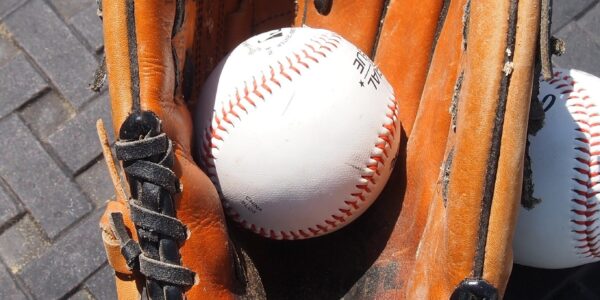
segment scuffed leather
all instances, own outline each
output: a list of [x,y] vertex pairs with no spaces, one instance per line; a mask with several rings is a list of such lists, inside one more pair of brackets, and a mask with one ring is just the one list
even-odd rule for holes
[[[450,131],[447,148],[452,147],[454,155],[448,181],[448,194],[446,208],[439,189],[435,192],[428,215],[428,223],[420,240],[415,266],[406,287],[407,298],[448,298],[454,288],[465,278],[472,276],[474,260],[482,215],[483,200],[485,196],[486,176],[495,167],[490,160],[492,148],[494,127],[501,125],[498,168],[493,187],[488,231],[483,233],[486,237],[486,243],[483,249],[483,277],[503,294],[512,264],[511,244],[517,205],[520,200],[523,159],[532,80],[539,15],[539,8],[534,2],[516,1],[516,40],[514,49],[508,44],[510,27],[509,5],[513,1],[471,1],[468,35],[461,68],[465,75],[458,103],[456,132]],[[505,115],[501,124],[496,116],[500,103],[503,77],[508,78]],[[434,268],[443,270],[440,272],[430,272]]]
[[[233,297],[233,268],[224,218],[216,190],[207,178],[192,161],[190,156],[192,132],[191,117],[180,91],[175,91],[175,67],[179,68],[178,74],[182,74],[185,58],[185,51],[193,40],[194,24],[190,19],[195,15],[195,2],[187,0],[186,7],[187,16],[181,31],[172,39],[172,33],[175,11],[175,1],[134,1],[137,52],[138,62],[132,62],[129,54],[126,11],[126,1],[103,1],[105,44],[113,123],[117,137],[121,125],[132,110],[132,71],[136,63],[139,69],[139,96],[141,108],[155,113],[162,121],[162,128],[173,141],[175,146],[175,165],[174,170],[183,186],[183,191],[175,197],[177,216],[187,227],[189,231],[188,238],[180,249],[183,265],[193,270],[200,280],[186,294],[191,299],[225,299]],[[120,299],[137,299],[143,285],[143,278],[128,271],[119,255],[107,222],[107,215],[113,211],[122,211],[129,229],[136,238],[130,219],[126,202],[121,198],[116,202],[110,203],[101,222],[104,234],[104,240],[110,262],[117,272],[117,288]],[[173,47],[177,50],[177,65],[173,57]]]

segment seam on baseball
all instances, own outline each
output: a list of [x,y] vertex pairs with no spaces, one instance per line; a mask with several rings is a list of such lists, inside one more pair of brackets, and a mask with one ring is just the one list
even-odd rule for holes
[[594,132],[595,128],[600,128],[600,119],[595,121],[592,119],[600,117],[597,113],[590,112],[589,108],[597,108],[584,88],[578,86],[577,82],[570,75],[557,71],[548,83],[562,94],[569,96],[566,100],[567,108],[577,124],[575,136],[575,149],[578,154],[575,158],[574,174],[572,178],[574,182],[571,213],[571,223],[578,228],[573,228],[575,246],[578,250],[577,254],[586,258],[593,257],[600,257],[598,239],[600,233],[596,233],[598,227],[596,223],[598,210],[598,201],[594,198],[600,192],[593,189],[599,185],[600,173],[592,171],[600,165],[599,161],[593,159],[594,156],[600,156],[600,132]]
[[[270,66],[267,74],[261,72],[260,78],[253,77],[251,81],[251,90],[246,83],[243,89],[236,89],[235,94],[222,108],[220,112],[215,112],[210,124],[206,129],[202,136],[201,158],[207,174],[213,183],[217,184],[216,166],[214,162],[217,158],[213,153],[213,149],[220,149],[214,141],[224,142],[229,130],[234,128],[233,117],[242,122],[243,114],[249,114],[247,107],[251,106],[256,108],[260,101],[268,101],[268,95],[272,94],[274,89],[281,88],[286,81],[292,82],[293,78],[290,74],[295,73],[300,76],[304,69],[310,69],[311,65],[320,63],[320,59],[325,59],[340,46],[341,38],[336,35],[323,34],[315,38],[311,38],[302,49],[295,51],[290,55]],[[392,163],[395,153],[390,153],[395,140],[399,134],[399,110],[394,95],[390,94],[388,98],[386,121],[381,126],[377,135],[377,139],[371,151],[369,160],[363,169],[355,186],[355,190],[330,217],[318,224],[294,230],[278,231],[268,228],[261,227],[244,220],[238,212],[224,201],[223,206],[225,211],[231,218],[242,226],[264,237],[287,240],[301,239],[316,236],[334,229],[342,224],[360,208],[362,203],[366,201],[366,195],[371,192],[371,185],[376,184],[380,174],[380,169],[388,163]]]

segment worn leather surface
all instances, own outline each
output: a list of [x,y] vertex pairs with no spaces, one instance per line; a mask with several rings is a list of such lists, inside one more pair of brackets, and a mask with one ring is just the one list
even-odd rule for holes
[[[501,1],[474,2],[470,3],[469,26],[458,69],[464,74],[457,107],[456,130],[451,129],[446,146],[446,164],[449,153],[453,153],[452,163],[447,175],[447,196],[444,198],[444,178],[434,193],[412,274],[406,288],[409,298],[448,298],[453,288],[462,280],[478,272],[487,281],[500,290],[500,295],[504,291],[512,262],[511,243],[517,206],[520,196],[525,136],[528,112],[528,97],[531,93],[531,85],[537,30],[535,23],[538,18],[539,7],[531,2]],[[513,47],[510,40],[513,32],[517,38]]]
[[[117,137],[122,123],[133,110],[132,105],[137,102],[143,110],[151,110],[162,120],[163,129],[174,143],[175,151],[175,164],[174,169],[184,189],[176,198],[177,217],[186,225],[189,232],[188,238],[180,249],[183,265],[193,270],[201,280],[188,291],[187,296],[191,299],[223,299],[232,297],[233,283],[233,264],[230,254],[229,243],[222,210],[218,196],[210,181],[195,164],[190,156],[192,132],[191,117],[180,91],[175,91],[176,74],[175,69],[179,68],[177,74],[183,74],[185,51],[194,40],[185,34],[196,27],[186,27],[194,24],[188,19],[181,31],[173,38],[172,33],[175,11],[175,1],[103,1],[104,29],[105,46],[113,122]],[[109,255],[111,265],[116,267],[117,275],[116,280],[120,299],[137,299],[143,285],[143,278],[138,275],[136,286],[123,268],[123,262]],[[135,24],[135,41],[129,41],[133,38],[127,31],[127,4],[133,4]],[[109,204],[106,214],[113,210],[122,211],[125,217],[129,216],[124,199],[117,199],[117,204]],[[106,241],[112,238],[106,234],[111,232],[105,215],[101,223]],[[108,253],[115,253],[116,244],[104,242]],[[192,1],[188,1],[185,11],[195,13]],[[180,59],[176,63],[172,49],[176,49]],[[131,58],[130,51],[136,51],[137,60]],[[132,73],[138,72],[139,80],[132,78]],[[139,86],[139,92],[131,88],[135,85]],[[133,43],[137,48],[130,48]]]
[[[444,0],[333,1],[332,11],[326,16],[319,14],[311,1],[191,1],[186,1],[185,28],[172,38],[175,1],[135,1],[136,34],[139,74],[139,98],[143,109],[154,111],[162,120],[163,128],[176,145],[176,172],[185,188],[177,200],[177,215],[190,229],[191,235],[181,249],[183,264],[198,273],[201,282],[188,292],[188,299],[211,299],[237,296],[277,299],[441,299],[448,298],[463,279],[475,277],[484,279],[503,293],[512,265],[511,243],[517,205],[520,198],[523,157],[539,19],[539,1],[495,0],[490,1]],[[193,104],[202,82],[227,51],[252,34],[292,24],[326,28],[337,32],[372,56],[395,89],[400,108],[403,127],[403,149],[394,172],[382,195],[364,215],[342,230],[320,238],[298,241],[275,241],[263,239],[230,224],[226,226],[216,192],[204,174],[191,159],[192,129],[188,106]],[[118,129],[136,100],[132,95],[132,70],[136,67],[129,54],[125,6],[126,0],[103,0],[105,42],[114,128]],[[120,259],[104,220],[105,243],[111,264],[118,272],[118,289],[121,299],[132,299],[139,290]],[[119,205],[109,205],[108,211],[121,209],[127,216],[127,205],[120,199]]]

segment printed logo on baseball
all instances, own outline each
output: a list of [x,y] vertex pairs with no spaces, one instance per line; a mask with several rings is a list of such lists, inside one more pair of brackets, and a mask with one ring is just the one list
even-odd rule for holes
[[533,175],[534,191],[533,197],[542,200],[531,209],[521,208],[514,241],[514,249],[515,261],[520,264],[543,268],[568,268],[600,260],[600,210],[598,194],[600,190],[600,79],[582,71],[562,69],[555,69],[554,77],[549,81],[540,81],[540,92],[537,99],[543,104],[545,112],[544,127],[530,139],[530,156]]
[[302,239],[319,236],[338,230],[361,215],[379,195],[390,176],[399,147],[400,129],[397,104],[391,86],[367,56],[346,40],[331,31],[304,27],[279,29],[254,36],[237,47],[219,65],[205,83],[196,112],[196,128],[200,163],[219,190],[226,213],[244,227],[262,236],[275,239]]

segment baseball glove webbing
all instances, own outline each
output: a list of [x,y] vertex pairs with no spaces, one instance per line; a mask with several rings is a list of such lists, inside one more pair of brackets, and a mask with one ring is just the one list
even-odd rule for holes
[[[139,96],[139,84],[133,84],[132,89],[132,111],[120,128],[119,139],[114,146],[117,159],[122,162],[123,170],[129,183],[131,196],[129,203],[131,218],[135,226],[139,240],[139,244],[130,238],[121,213],[112,213],[110,217],[111,226],[121,246],[121,252],[131,270],[138,271],[146,277],[146,290],[150,299],[183,299],[183,292],[193,285],[195,280],[195,273],[189,269],[181,266],[180,246],[187,237],[186,227],[177,217],[172,197],[181,191],[180,182],[172,169],[174,162],[172,141],[161,130],[160,119],[150,111],[142,111]],[[127,0],[127,26],[130,57],[132,64],[138,61],[137,53],[135,19],[133,0]],[[184,14],[184,0],[177,0],[172,32],[172,36],[176,35],[182,27]],[[131,74],[131,83],[139,82],[139,69],[134,65]],[[179,84],[179,68],[175,65],[175,91]],[[172,50],[174,64],[178,62],[176,49]]]
[[121,251],[131,269],[138,270],[147,278],[146,286],[150,299],[162,299],[163,294],[168,299],[182,299],[183,291],[194,284],[195,273],[181,265],[179,246],[187,237],[186,228],[176,216],[172,197],[180,191],[180,183],[173,170],[173,144],[160,129],[160,120],[150,112],[133,112],[121,128],[119,139],[115,146],[116,156],[123,164],[123,168],[130,185],[131,195],[129,202],[132,220],[135,225],[139,239],[139,245],[129,237],[122,219],[122,215],[118,213],[111,213],[111,225],[121,244]]

